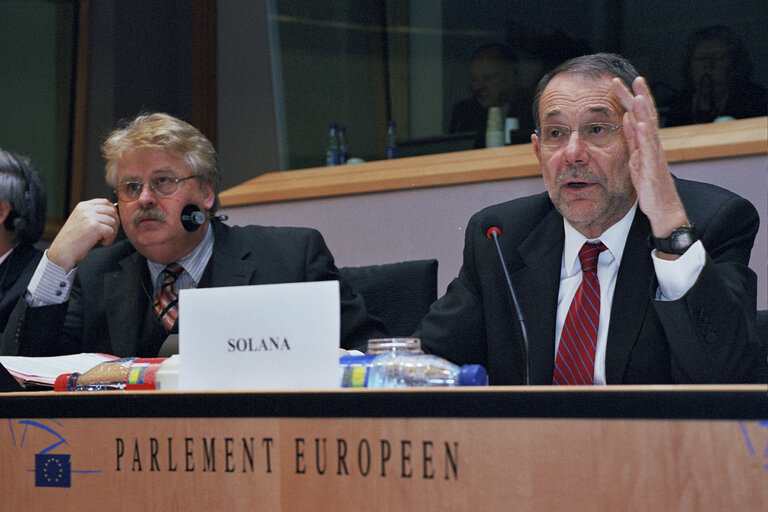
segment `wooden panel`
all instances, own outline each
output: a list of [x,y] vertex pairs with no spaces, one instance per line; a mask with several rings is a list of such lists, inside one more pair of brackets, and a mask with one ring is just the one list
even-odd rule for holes
[[[353,165],[267,173],[220,193],[221,204],[226,207],[298,199],[324,197],[465,183],[511,179],[539,175],[539,166],[530,144],[371,162]],[[741,155],[764,154],[768,149],[768,118],[763,117],[729,122],[668,128],[661,131],[663,145],[669,162],[681,162]]]
[[[768,428],[760,421],[544,419],[356,418],[108,418],[96,419],[0,420],[0,492],[5,510],[43,510],[48,507],[60,510],[90,509],[96,504],[135,510],[364,510],[371,511],[520,510],[766,510],[768,499],[766,447],[768,443]],[[67,475],[54,458],[69,455],[69,488],[36,486],[36,471],[49,459],[54,460],[41,475],[46,483],[54,483]]]

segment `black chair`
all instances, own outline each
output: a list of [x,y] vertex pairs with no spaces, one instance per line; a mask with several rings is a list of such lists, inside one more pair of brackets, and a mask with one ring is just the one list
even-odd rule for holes
[[369,313],[383,321],[390,336],[408,336],[414,332],[418,323],[427,312],[430,305],[437,299],[437,274],[438,262],[434,259],[416,260],[385,264],[355,267],[343,267],[339,269],[342,276],[349,286],[363,296]]
[[760,344],[760,353],[757,365],[757,383],[768,383],[768,310],[757,310],[757,333]]

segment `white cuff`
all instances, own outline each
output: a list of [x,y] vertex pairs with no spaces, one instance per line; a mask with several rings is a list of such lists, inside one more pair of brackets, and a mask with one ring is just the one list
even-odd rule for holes
[[72,286],[76,273],[76,266],[67,274],[64,269],[48,260],[46,251],[37,267],[35,272],[29,283],[25,297],[28,304],[33,307],[60,304],[66,302],[69,298]]
[[685,295],[695,283],[706,262],[706,252],[700,239],[694,243],[689,249],[676,260],[665,260],[658,257],[655,248],[651,254],[659,286],[656,295],[656,300],[669,301],[674,301]]

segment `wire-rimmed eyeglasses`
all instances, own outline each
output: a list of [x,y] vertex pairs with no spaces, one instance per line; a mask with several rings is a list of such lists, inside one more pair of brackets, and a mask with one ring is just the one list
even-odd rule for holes
[[192,175],[182,178],[176,178],[169,176],[156,176],[144,181],[128,181],[120,183],[117,188],[116,192],[119,199],[126,202],[136,201],[141,195],[145,184],[148,184],[151,191],[156,194],[162,196],[167,196],[173,194],[178,190],[180,182],[194,178],[202,178],[198,175]]
[[[578,128],[578,132],[581,139],[586,143],[595,146],[602,146],[607,144],[614,140],[617,131],[623,125],[615,125],[610,123],[600,122],[584,124]],[[563,125],[543,125],[540,129],[534,130],[539,139],[540,146],[556,148],[560,147],[568,142],[573,131],[570,127]]]

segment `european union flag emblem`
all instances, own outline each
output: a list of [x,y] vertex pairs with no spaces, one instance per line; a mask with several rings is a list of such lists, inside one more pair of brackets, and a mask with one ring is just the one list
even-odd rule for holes
[[44,453],[35,455],[35,483],[36,487],[71,487],[71,463],[69,454],[50,454]]

